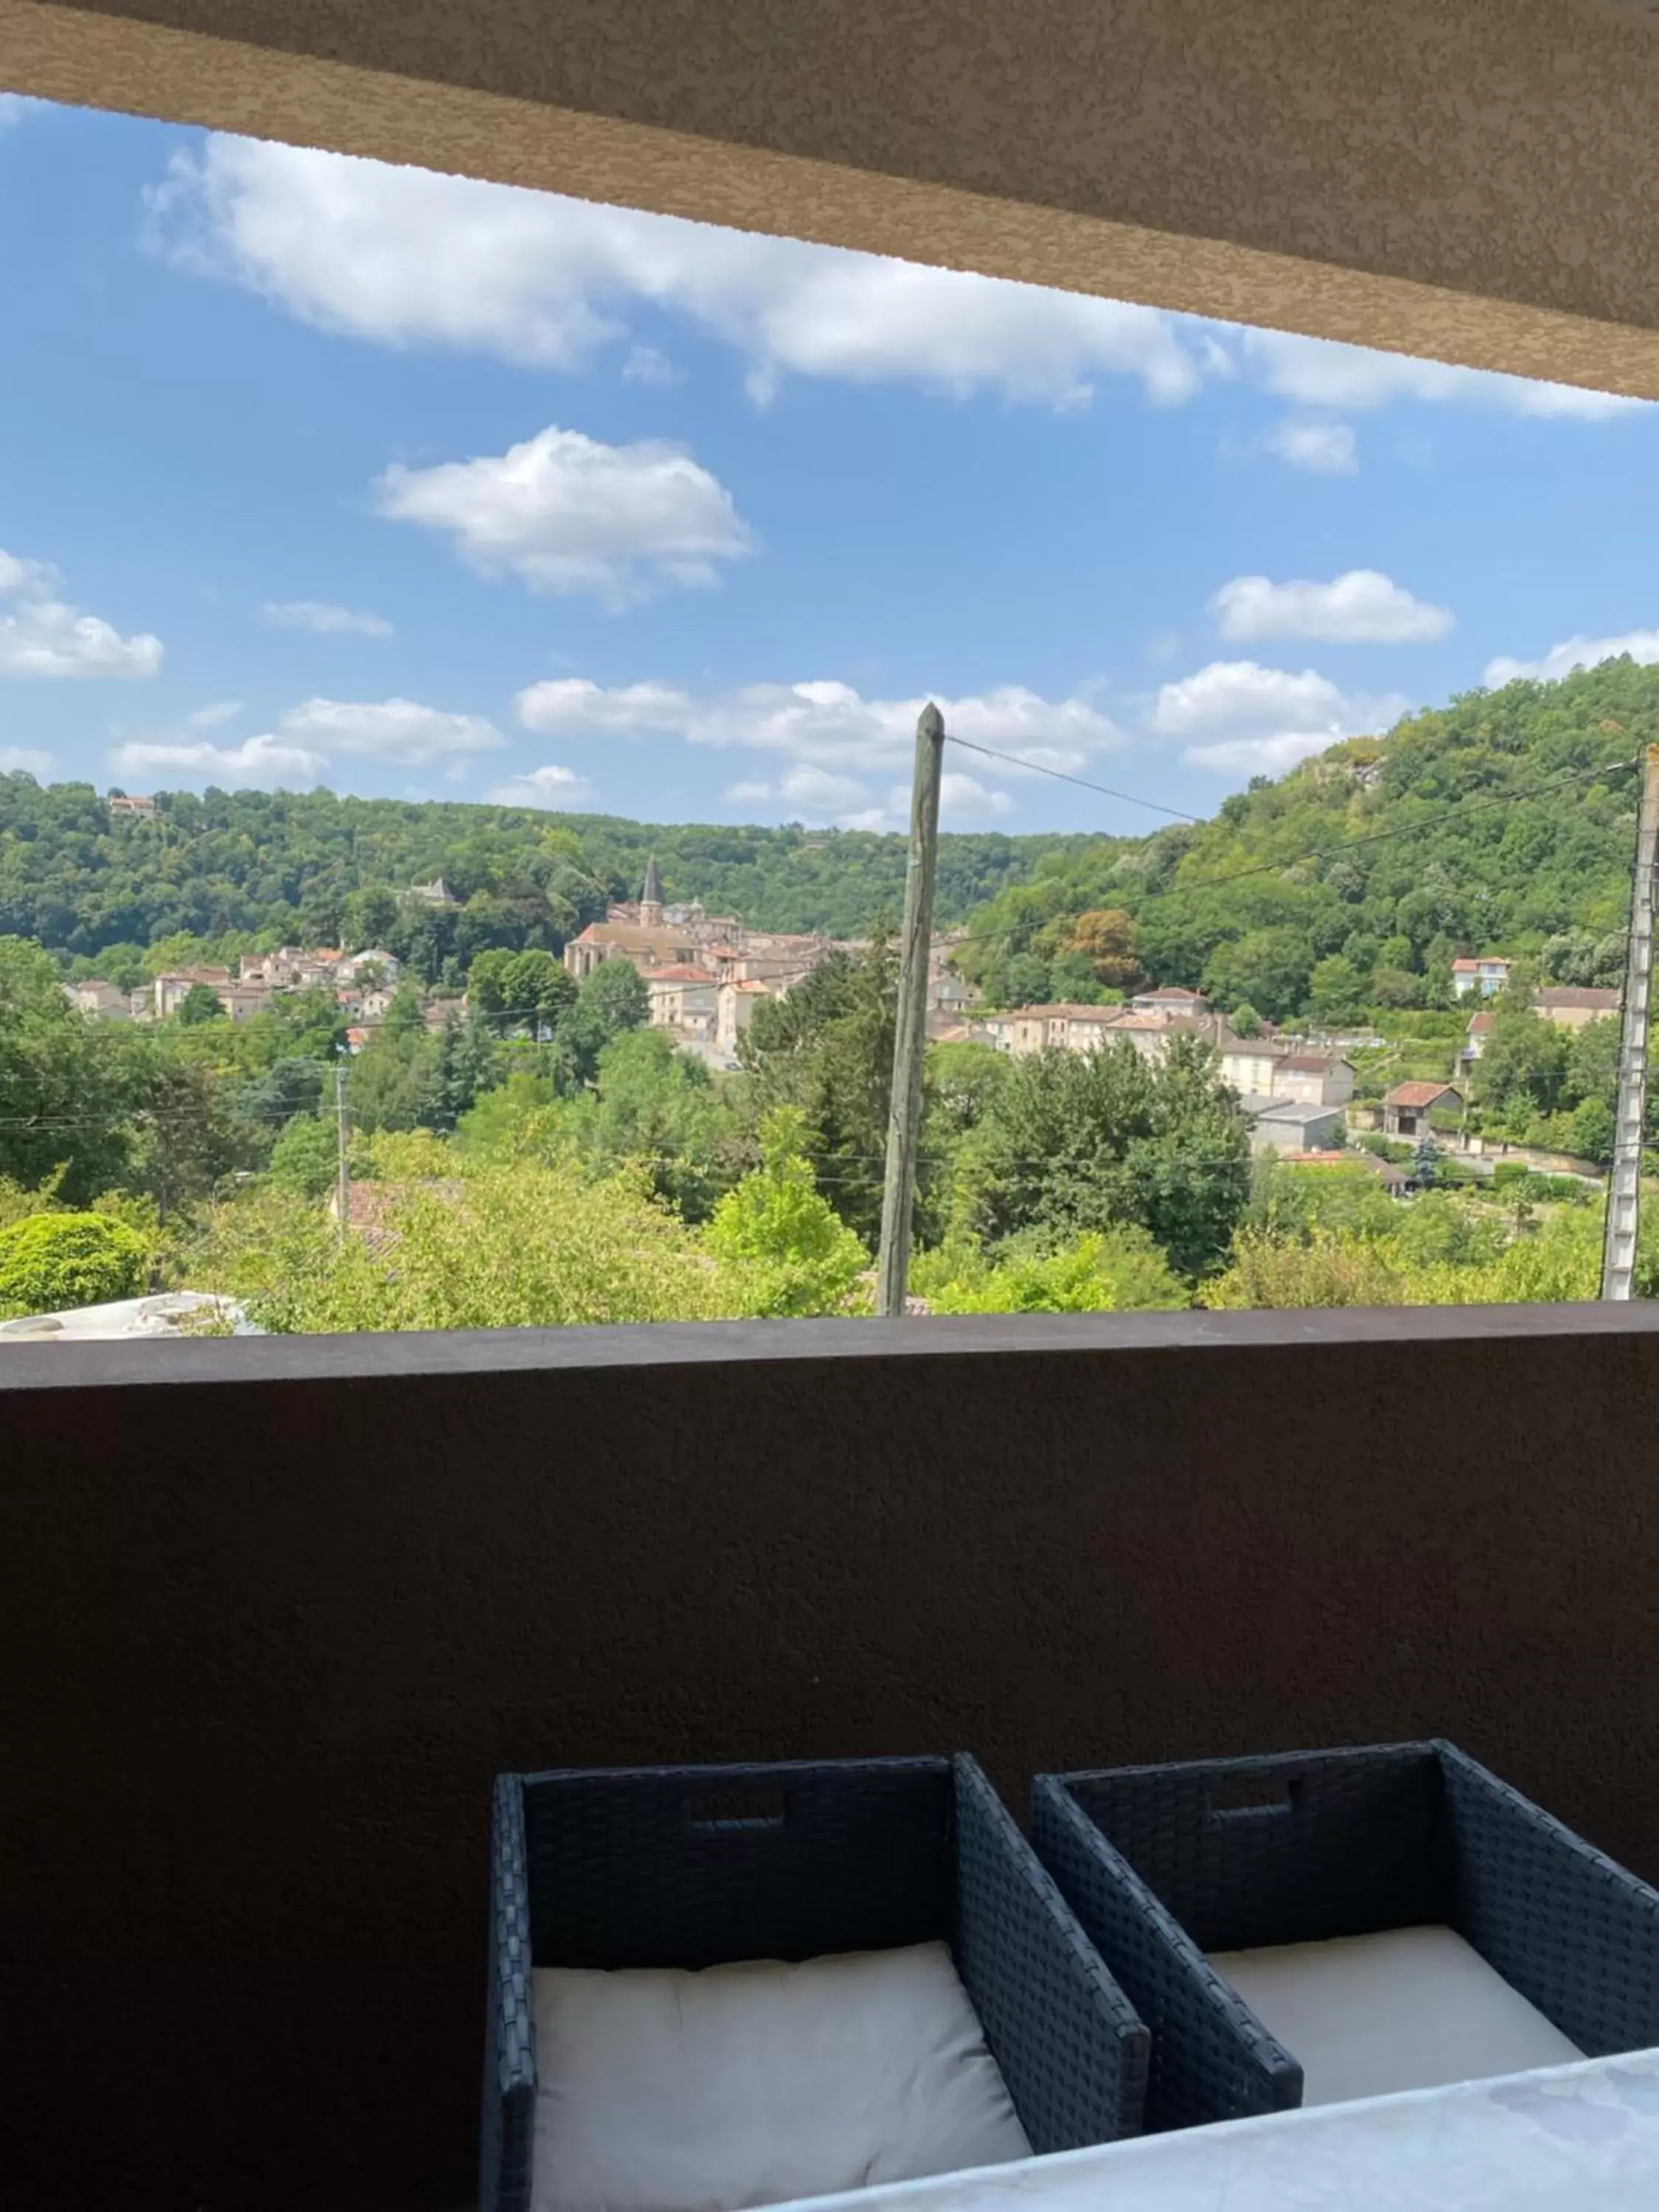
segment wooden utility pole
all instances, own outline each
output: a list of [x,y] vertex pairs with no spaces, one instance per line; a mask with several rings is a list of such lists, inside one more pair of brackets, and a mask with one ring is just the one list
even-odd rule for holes
[[1632,1298],[1637,1253],[1646,1099],[1646,1079],[1655,943],[1656,902],[1659,897],[1659,746],[1649,746],[1639,817],[1628,946],[1613,1160],[1609,1180],[1601,1296],[1603,1300],[1626,1301]]
[[939,709],[929,702],[918,719],[913,779],[910,843],[907,873],[878,1279],[878,1313],[884,1317],[904,1314],[923,1084],[927,981],[937,865],[937,842],[945,727]]
[[337,1153],[337,1205],[338,1215],[338,1240],[343,1245],[349,1231],[349,1133],[347,1107],[347,1069],[343,1056],[336,1061],[335,1081]]

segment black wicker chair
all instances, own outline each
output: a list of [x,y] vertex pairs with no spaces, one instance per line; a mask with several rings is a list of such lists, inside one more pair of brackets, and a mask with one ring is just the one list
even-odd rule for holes
[[1449,1928],[1587,2057],[1659,2045],[1659,1895],[1447,1742],[1426,1742],[1036,1778],[1033,1840],[1103,1957],[1153,2034],[1145,2119],[1153,2131],[1294,2107],[1303,2101],[1303,2069],[1204,1955],[1439,1924]]
[[759,1957],[793,1960],[945,1940],[1034,2152],[1075,2148],[1139,2132],[1150,2039],[975,1760],[960,1756],[851,1762],[501,1775],[495,1787],[480,2212],[524,2212],[530,2203],[537,2073],[531,1978],[534,1966],[696,1968]]

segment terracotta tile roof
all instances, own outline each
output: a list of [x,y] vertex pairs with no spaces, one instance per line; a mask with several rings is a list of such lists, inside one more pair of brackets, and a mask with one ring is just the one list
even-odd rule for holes
[[1591,1009],[1610,1012],[1619,1011],[1622,994],[1616,988],[1583,987],[1552,987],[1537,991],[1534,995],[1534,1006],[1539,1008]]
[[1398,1085],[1387,1094],[1384,1103],[1392,1106],[1417,1109],[1431,1106],[1437,1100],[1449,1093],[1461,1098],[1462,1095],[1451,1084],[1430,1081],[1409,1081]]
[[646,982],[671,982],[712,985],[716,980],[710,972],[701,968],[683,963],[645,969],[641,972]]
[[1341,1066],[1352,1065],[1340,1058],[1318,1054],[1293,1054],[1279,1059],[1279,1065],[1282,1068],[1299,1073],[1328,1073]]

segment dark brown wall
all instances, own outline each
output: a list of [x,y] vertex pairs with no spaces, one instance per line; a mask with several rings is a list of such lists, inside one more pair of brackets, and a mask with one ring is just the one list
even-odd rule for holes
[[1652,1666],[1659,1556],[1659,1314],[1588,1309],[1488,1315],[1164,1316],[1068,1322],[872,1325],[5,1351],[0,1373],[0,1888],[7,2205],[31,2212],[104,2203],[210,2212],[440,2212],[468,2201],[477,2092],[489,1778],[502,1765],[975,1748],[1016,1797],[1033,1767],[1447,1732],[1643,1871],[1659,1875],[1659,1700]]
[[0,0],[0,85],[1000,275],[1650,397],[1659,397],[1658,21],[1638,0]]

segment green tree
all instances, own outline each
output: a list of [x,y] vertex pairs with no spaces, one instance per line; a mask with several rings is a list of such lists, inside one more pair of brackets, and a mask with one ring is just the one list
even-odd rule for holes
[[1243,1039],[1252,1039],[1261,1036],[1263,1025],[1262,1018],[1257,1009],[1247,1000],[1237,1006],[1231,1017],[1231,1027],[1234,1035]]
[[482,1094],[458,1121],[454,1137],[455,1150],[464,1158],[495,1164],[528,1160],[547,1161],[575,1150],[576,1140],[571,1128],[568,1103],[559,1100],[549,1079],[528,1068],[510,1070],[503,1082]]
[[475,1017],[501,1023],[510,1004],[506,979],[514,956],[504,949],[492,948],[478,953],[471,961],[467,975],[468,1002]]
[[489,1088],[496,1063],[496,1053],[486,1031],[477,1023],[464,1022],[453,1011],[446,1018],[427,1077],[418,1113],[420,1126],[444,1134],[453,1130],[460,1118],[471,1109],[481,1091]]
[[341,911],[341,929],[347,950],[353,951],[384,945],[398,924],[401,900],[390,884],[374,884],[354,891],[344,899]]
[[318,1206],[270,1189],[221,1208],[191,1255],[191,1282],[245,1299],[258,1324],[275,1332],[548,1327],[719,1317],[744,1312],[744,1287],[711,1261],[693,1235],[626,1174],[594,1180],[574,1163],[545,1166],[520,1163],[435,1179],[386,1182],[376,1238],[338,1237]]
[[802,1150],[806,1124],[798,1109],[781,1108],[767,1116],[761,1126],[762,1164],[720,1199],[705,1234],[707,1249],[746,1282],[749,1310],[766,1316],[796,1316],[867,1309],[869,1253],[816,1188],[811,1166]]
[[1570,1036],[1560,1093],[1562,1103],[1570,1108],[1592,1100],[1606,1106],[1610,1115],[1615,1104],[1621,1048],[1622,1021],[1617,1015],[1591,1021]]
[[627,960],[614,958],[603,962],[581,982],[575,1000],[557,1017],[550,1058],[556,1085],[565,1095],[574,1096],[595,1081],[599,1057],[607,1046],[628,1031],[645,1025],[649,1012],[648,994],[638,971]]
[[34,1314],[100,1304],[134,1296],[143,1289],[150,1254],[143,1237],[125,1223],[99,1213],[55,1212],[33,1214],[0,1230],[0,1315]]
[[1480,1105],[1510,1119],[1553,1113],[1566,1069],[1570,1048],[1566,1032],[1540,1018],[1524,1001],[1516,1002],[1506,995],[1492,1013],[1492,1022],[1475,1074],[1475,1096]]
[[1204,987],[1212,999],[1224,1003],[1248,999],[1272,1018],[1289,1017],[1306,999],[1315,955],[1307,932],[1295,926],[1279,925],[1253,929],[1214,948],[1204,970]]
[[189,1027],[224,1018],[224,1012],[216,991],[205,984],[195,983],[191,986],[178,1006],[176,1018],[182,1026]]
[[1250,1192],[1249,1151],[1245,1125],[1214,1071],[1212,1057],[1197,1039],[1176,1038],[1161,1065],[1150,1065],[1125,1040],[1087,1056],[1048,1050],[1021,1060],[964,1153],[961,1170],[969,1223],[992,1247],[1029,1230],[1055,1244],[1130,1223],[1147,1230],[1180,1273],[1197,1277],[1220,1265]]
[[533,1030],[553,1021],[578,999],[577,985],[560,961],[545,949],[530,948],[508,957],[501,979],[504,1008],[508,1020]]
[[408,1131],[416,1127],[429,1091],[437,1046],[418,1018],[414,1028],[394,1027],[390,1014],[386,1024],[349,1064],[348,1081],[349,1108],[352,1126],[368,1133]]
[[1420,980],[1404,968],[1378,964],[1371,976],[1371,999],[1375,1005],[1385,1010],[1415,1006],[1422,994]]
[[[879,1230],[896,1006],[897,958],[885,938],[877,937],[862,955],[833,954],[783,998],[760,1001],[738,1049],[751,1129],[780,1106],[795,1106],[803,1116],[802,1149],[819,1186],[845,1224],[872,1247]],[[928,1204],[932,1168],[924,1159],[920,1183],[921,1206]]]
[[60,1195],[66,1205],[82,1205],[118,1178],[127,1158],[131,1097],[125,1039],[114,1034],[118,1025],[91,1023],[75,1012],[60,988],[54,962],[37,946],[15,938],[0,938],[0,1175],[31,1188],[60,1170]]
[[269,1173],[273,1186],[316,1201],[333,1189],[337,1175],[338,1140],[337,1127],[331,1120],[300,1116],[286,1123],[272,1149]]
[[999,1266],[951,1267],[944,1250],[937,1257],[945,1265],[930,1268],[934,1255],[921,1255],[913,1270],[912,1289],[937,1314],[1105,1311],[1182,1309],[1190,1304],[1188,1291],[1146,1231],[1127,1226],[1105,1232],[1091,1233],[1054,1252],[1012,1250]]
[[1362,1018],[1368,994],[1366,979],[1349,957],[1337,953],[1317,963],[1312,970],[1309,984],[1308,1010],[1314,1024],[1324,1029],[1341,1029]]
[[263,1166],[270,1136],[236,1117],[234,1093],[212,1062],[195,1056],[191,1042],[204,1031],[172,1032],[163,1027],[131,1041],[128,1086],[132,1103],[128,1127],[127,1158],[118,1180],[121,1188],[151,1198],[162,1221],[170,1224],[209,1202],[230,1177]]
[[704,1062],[678,1050],[661,1029],[628,1031],[608,1044],[598,1058],[594,1089],[575,1103],[565,1123],[585,1149],[611,1167],[630,1160],[646,1171],[655,1194],[693,1224],[703,1220],[737,1173],[738,1133],[734,1118],[720,1097]]
[[1006,1082],[1014,1062],[1006,1054],[988,1045],[969,1040],[932,1044],[927,1051],[927,1098],[928,1118],[924,1132],[924,1152],[947,1150],[980,1124]]

